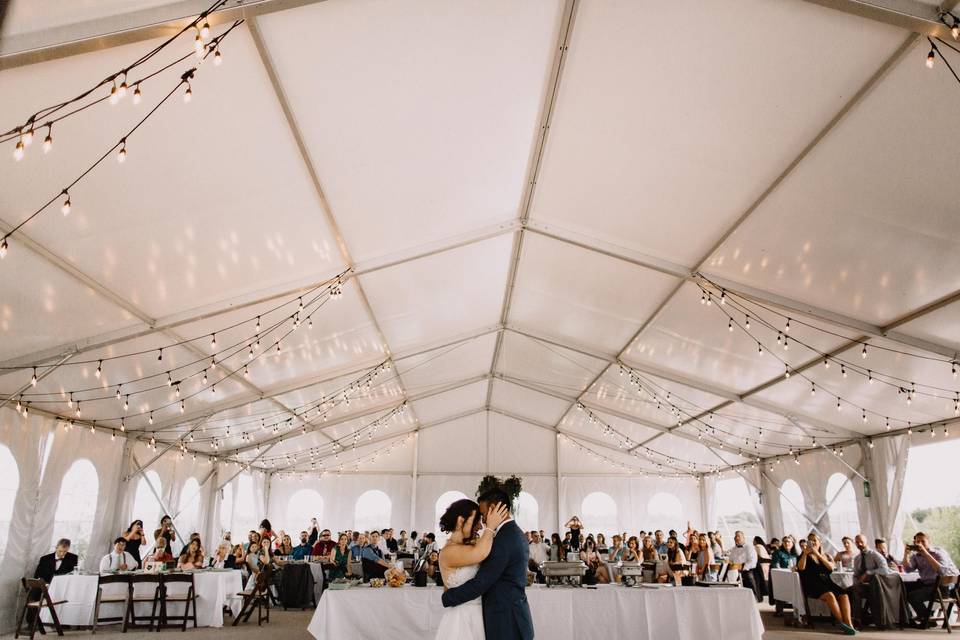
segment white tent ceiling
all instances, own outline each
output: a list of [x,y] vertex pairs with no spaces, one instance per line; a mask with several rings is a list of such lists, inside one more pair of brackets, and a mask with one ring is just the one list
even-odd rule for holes
[[[112,393],[117,384],[157,374],[158,379],[122,385],[132,397],[125,430],[212,453],[270,467],[306,470],[361,462],[364,471],[531,471],[645,470],[706,470],[807,447],[885,433],[884,416],[897,428],[953,418],[952,400],[918,395],[908,407],[893,387],[819,367],[818,352],[856,363],[866,341],[871,372],[955,392],[949,362],[960,347],[960,187],[953,175],[960,153],[950,132],[958,86],[944,69],[923,69],[927,41],[898,27],[800,0],[644,3],[599,0],[478,3],[268,0],[251,4],[246,23],[224,40],[225,65],[197,73],[192,104],[172,102],[131,139],[128,163],[106,163],[71,192],[73,212],[39,217],[11,238],[11,251],[0,264],[0,357],[2,398],[69,418],[68,392],[100,386],[107,397],[84,403],[82,419],[115,430],[123,413]],[[24,65],[44,55],[17,50],[113,32],[119,24],[136,34],[203,8],[194,1],[13,2],[0,41],[0,122],[16,123],[36,107],[71,96],[140,55],[154,42],[92,38],[85,53]],[[55,127],[55,151],[4,164],[0,177],[0,232],[23,219],[143,115],[124,103],[91,109]],[[199,381],[213,331],[223,346],[250,338],[250,322],[346,271],[342,294],[284,340],[280,355],[261,358],[208,393]],[[759,356],[758,339],[770,350],[776,330],[730,331],[720,305],[702,306],[699,273],[737,297],[756,325],[793,319],[792,350]],[[299,408],[336,392],[385,361],[392,368],[321,421],[304,419]],[[183,71],[173,68],[145,87],[145,102],[158,99]],[[173,388],[157,383],[179,366],[188,403],[181,415]],[[369,435],[369,425],[406,401],[408,410]],[[331,445],[361,431],[364,438],[335,457]],[[617,363],[627,364],[651,392],[639,393]],[[108,361],[98,380],[95,361],[138,351],[147,354]],[[576,448],[554,455],[558,431]],[[43,375],[35,389],[29,382],[36,363]],[[714,431],[700,439],[710,411]]]

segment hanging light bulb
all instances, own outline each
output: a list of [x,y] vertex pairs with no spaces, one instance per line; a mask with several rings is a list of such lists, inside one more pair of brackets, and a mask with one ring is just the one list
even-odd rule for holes
[[790,376],[790,372],[789,367],[786,367],[785,370],[784,376],[785,378],[789,378]]
[[24,156],[25,146],[22,137],[17,141],[13,155],[14,159],[19,162]]
[[127,154],[126,147],[126,137],[121,140],[122,145],[117,155],[117,161],[121,164],[125,162]]
[[0,241],[0,260],[6,256],[8,249],[8,245],[7,238],[3,237]]
[[149,414],[149,418],[148,421],[150,425],[153,425],[154,421],[153,414],[152,410]]
[[163,351],[162,347],[159,351],[159,354],[157,359],[158,361],[162,361],[163,357]]
[[843,378],[847,378],[847,372],[845,368],[845,365],[841,365],[841,373]]
[[128,89],[128,85],[126,81],[126,74],[124,74],[124,78],[119,86],[118,91],[118,95],[119,99],[123,99],[126,95]]
[[185,411],[185,400],[181,400],[180,407],[180,411],[182,415]]
[[249,371],[247,366],[245,366],[244,369],[244,376],[245,378],[249,378]]
[[790,330],[790,320],[789,316],[786,320],[785,326],[784,329],[785,332],[789,332]]
[[746,315],[745,318],[745,327],[748,331],[749,330],[751,326],[750,322],[750,318],[749,315]]
[[121,432],[125,432],[125,423],[123,418],[121,418],[120,428]]
[[867,414],[865,409],[862,409],[862,421],[864,424],[868,422]]
[[721,306],[726,304],[726,299],[725,290],[721,290],[720,301]]
[[65,190],[61,193],[66,197],[62,205],[61,210],[63,215],[66,216],[70,214],[72,204],[70,196],[67,190]]
[[218,45],[214,51],[214,65],[219,67],[222,63],[222,55],[220,51]]
[[861,355],[862,358],[865,359],[867,358],[867,347],[865,343],[862,348]]
[[872,375],[872,371],[870,370],[867,371],[868,375],[868,383],[872,384],[874,383],[874,379]]
[[217,346],[216,337],[215,333],[212,334],[211,345],[211,349],[215,350]]
[[119,89],[114,79],[112,87],[110,91],[109,101],[111,105],[116,105],[119,100]]
[[187,87],[185,92],[183,98],[184,103],[189,103],[192,99],[193,94],[191,85],[190,85],[189,81],[186,81]]
[[733,325],[732,320],[731,318],[728,322],[728,331],[732,332],[733,330]]
[[200,35],[204,40],[208,38],[210,33],[210,24],[205,20],[200,30]]
[[77,401],[75,414],[77,418],[81,417],[81,410],[80,401]]
[[95,377],[100,380],[102,373],[102,360],[98,362],[97,368],[95,372]]
[[783,348],[785,351],[789,349],[789,344],[788,339],[785,335],[783,343]]
[[118,385],[116,392],[116,397],[118,400],[121,399],[121,385]]
[[935,59],[935,52],[932,48],[927,55],[925,64],[928,69],[932,69],[934,65]]
[[203,56],[204,46],[203,39],[199,30],[198,30],[195,36],[194,43],[195,52],[198,57]]
[[33,372],[31,380],[31,386],[35,387],[36,386],[38,381],[36,368],[33,368]]
[[167,383],[168,387],[171,386],[172,386],[173,382],[171,375],[171,374],[168,370],[167,375],[168,373]]
[[132,101],[134,105],[138,105],[141,101],[142,95],[139,82],[135,86]]
[[956,40],[960,35],[960,23],[956,22],[952,25],[951,32],[952,37]]
[[72,408],[73,406],[73,396],[72,392],[70,392],[68,398],[68,408]]
[[129,395],[128,395],[124,397],[124,402],[123,406],[125,411],[129,409]]
[[958,375],[958,365],[956,361],[953,361],[951,364],[952,374],[954,379],[957,379]]
[[217,365],[215,358],[212,358],[211,361],[210,369],[213,370],[215,370]]
[[811,396],[815,396],[816,391],[815,384],[813,383],[811,383],[811,387],[810,394]]
[[44,140],[43,145],[43,150],[45,154],[49,153],[52,148],[53,144],[52,133],[52,123],[48,127],[48,132]]
[[837,399],[837,410],[839,413],[842,409],[841,401],[839,397]]

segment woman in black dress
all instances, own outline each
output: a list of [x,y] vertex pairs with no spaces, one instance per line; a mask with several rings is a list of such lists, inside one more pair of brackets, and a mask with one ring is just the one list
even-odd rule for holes
[[853,627],[850,602],[845,590],[831,580],[830,575],[834,568],[834,563],[826,553],[822,551],[820,537],[815,533],[811,532],[808,537],[808,542],[797,564],[800,580],[806,597],[819,599],[829,607],[832,614],[838,622],[843,633],[847,635],[855,635],[857,631]]
[[142,567],[142,562],[140,552],[141,545],[146,543],[146,538],[143,531],[143,521],[138,519],[132,522],[123,535],[126,540],[125,550],[135,559],[138,568]]
[[575,551],[579,551],[581,546],[581,534],[582,524],[577,516],[573,516],[565,526],[569,529],[570,539],[570,548]]

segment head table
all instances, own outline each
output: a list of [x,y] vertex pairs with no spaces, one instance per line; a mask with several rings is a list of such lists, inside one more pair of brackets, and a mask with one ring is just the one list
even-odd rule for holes
[[[599,585],[595,588],[549,588],[535,584],[526,590],[537,637],[553,640],[624,637],[663,640],[759,640],[764,630],[752,591],[741,587],[722,588],[686,587],[657,589],[631,588],[615,585]],[[433,586],[418,588],[408,584],[400,588],[359,586],[350,589],[326,591],[308,627],[309,632],[319,640],[351,640],[389,638],[393,640],[433,638],[443,614],[441,600],[442,588]]]
[[[197,627],[223,627],[223,605],[229,606],[234,615],[239,614],[243,599],[235,595],[243,590],[242,575],[239,570],[204,570],[193,572],[197,603]],[[99,576],[95,574],[68,574],[55,576],[49,586],[50,595],[54,601],[65,600],[69,601],[56,607],[61,624],[73,626],[92,626]],[[122,616],[123,605],[119,603],[103,603],[101,607],[101,617]],[[108,584],[103,586],[104,596],[123,594],[128,587],[124,584]],[[144,583],[135,585],[135,595],[152,595],[155,584]],[[172,615],[182,615],[184,603],[173,602],[167,607]],[[137,615],[149,615],[151,603],[135,603]],[[169,589],[186,592],[188,584],[174,584]],[[50,622],[49,612],[44,611],[42,619],[46,622]]]

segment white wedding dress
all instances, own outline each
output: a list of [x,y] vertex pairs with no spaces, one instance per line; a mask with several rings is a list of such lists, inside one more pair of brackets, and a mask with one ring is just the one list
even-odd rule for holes
[[[482,607],[482,598],[477,598],[457,606],[445,608],[435,639],[440,640],[484,640],[485,636]],[[479,564],[455,568],[449,576],[444,575],[444,583],[449,589],[462,585],[474,577],[479,569]]]

